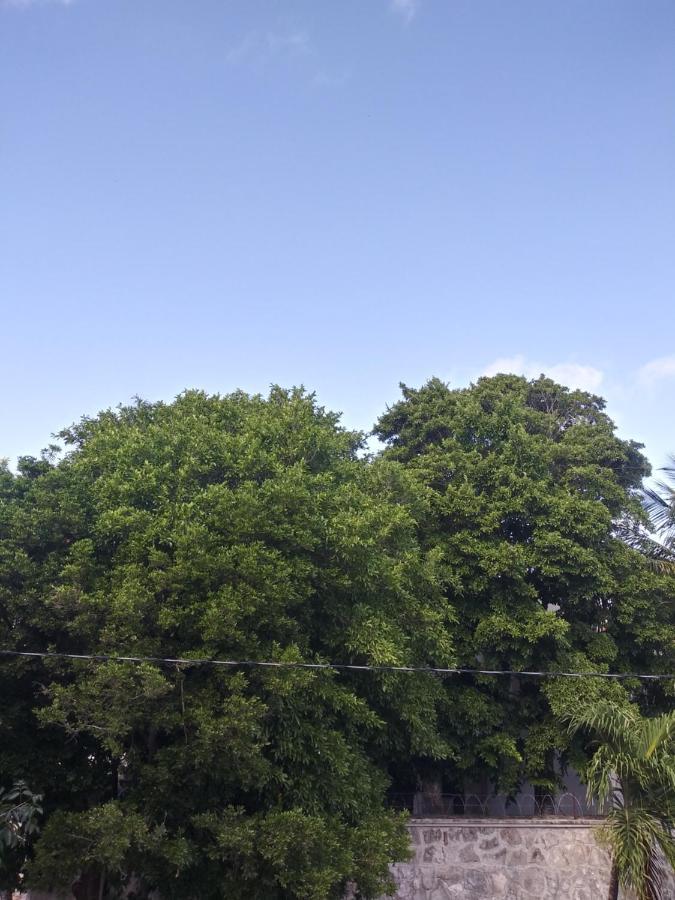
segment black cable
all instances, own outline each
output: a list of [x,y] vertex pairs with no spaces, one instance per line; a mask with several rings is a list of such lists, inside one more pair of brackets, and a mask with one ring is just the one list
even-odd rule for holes
[[675,674],[610,673],[594,672],[490,670],[467,668],[450,668],[415,666],[365,665],[334,663],[318,663],[250,660],[226,660],[203,658],[171,658],[144,656],[122,656],[106,654],[79,654],[44,651],[21,651],[0,649],[0,657],[16,657],[84,660],[103,662],[148,663],[170,665],[236,667],[286,668],[291,669],[405,672],[448,675],[464,675],[518,676],[548,678],[553,677],[564,677],[579,678],[592,677],[610,679],[675,680]]

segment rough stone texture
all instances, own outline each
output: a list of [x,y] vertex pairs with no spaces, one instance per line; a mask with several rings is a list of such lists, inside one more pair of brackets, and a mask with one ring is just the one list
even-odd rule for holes
[[[399,900],[603,900],[607,897],[610,865],[607,852],[596,843],[594,831],[598,823],[593,821],[499,820],[414,819],[409,826],[414,856],[410,863],[394,865],[393,871],[398,887],[395,897]],[[675,887],[672,882],[664,890],[664,900],[675,900]]]
[[[607,852],[596,843],[594,832],[598,821],[486,819],[434,819],[412,819],[409,825],[414,856],[409,863],[394,865],[393,871],[398,887],[395,900],[603,900],[607,898],[610,866]],[[13,900],[58,900],[54,895],[31,893],[14,896]],[[675,900],[675,880],[671,877],[663,892],[663,900]],[[620,900],[635,900],[622,894]]]

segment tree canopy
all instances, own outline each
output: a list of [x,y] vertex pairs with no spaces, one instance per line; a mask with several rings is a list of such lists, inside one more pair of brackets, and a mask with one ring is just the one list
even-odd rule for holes
[[[641,500],[642,479],[651,471],[639,444],[619,438],[600,398],[581,391],[571,391],[543,377],[533,380],[502,374],[457,391],[435,378],[417,390],[402,385],[403,397],[380,418],[374,432],[386,445],[382,458],[401,463],[427,492],[431,513],[424,520],[420,538],[424,550],[439,554],[447,598],[455,610],[454,640],[460,666],[510,670],[673,672],[675,638],[672,577],[664,577],[619,537],[619,524],[646,522]],[[442,770],[447,789],[487,775],[506,790],[524,775],[547,790],[555,786],[554,755],[568,744],[555,712],[560,695],[573,702],[595,694],[598,684],[508,680],[485,677],[448,680],[449,715],[446,736],[455,756]],[[673,704],[660,688],[646,690],[636,682],[627,686],[648,709]],[[619,687],[602,688],[604,694],[626,696]]]
[[621,538],[621,525],[646,523],[639,493],[649,467],[637,444],[619,439],[601,399],[548,381],[499,376],[456,391],[436,379],[403,395],[376,423],[383,452],[367,455],[363,435],[346,430],[304,390],[273,388],[267,397],[186,392],[171,403],[136,403],[80,420],[38,459],[22,458],[16,473],[0,466],[0,647],[29,651],[239,661],[231,666],[3,658],[0,664],[0,789],[22,780],[43,799],[45,815],[26,876],[34,886],[75,886],[79,898],[115,897],[125,884],[140,899],[156,888],[165,899],[326,900],[341,897],[348,881],[364,899],[387,890],[389,863],[408,854],[404,822],[387,804],[387,794],[416,789],[430,776],[452,791],[481,778],[497,789],[514,790],[525,777],[549,789],[558,776],[557,756],[583,758],[584,745],[561,724],[560,714],[582,699],[632,699],[648,714],[673,705],[668,686],[491,677],[250,667],[249,660],[543,670],[672,672],[674,577],[653,567]]
[[[441,588],[434,553],[420,551],[416,531],[427,502],[402,465],[383,460],[374,465],[359,457],[362,437],[346,431],[305,392],[273,389],[267,399],[239,393],[219,398],[189,391],[169,405],[140,403],[83,420],[60,435],[70,452],[59,461],[23,459],[17,477],[3,471],[0,590],[1,646],[67,652],[193,658],[445,665],[453,662],[452,612]],[[402,821],[382,805],[388,782],[383,760],[415,753],[441,757],[447,752],[436,723],[441,687],[432,677],[369,673],[367,678],[319,671],[83,662],[4,660],[1,669],[0,771],[25,778],[44,795],[48,818],[28,877],[38,885],[68,885],[83,870],[79,892],[111,890],[135,874],[137,892],[157,886],[164,897],[321,898],[340,895],[347,879],[368,897],[386,888],[388,862],[407,853]]]

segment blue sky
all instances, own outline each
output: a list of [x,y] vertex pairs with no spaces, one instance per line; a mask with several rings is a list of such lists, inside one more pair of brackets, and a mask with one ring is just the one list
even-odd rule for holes
[[136,396],[168,399],[186,387],[264,391],[269,383],[306,384],[330,408],[344,410],[346,424],[367,429],[385,405],[397,399],[399,380],[415,386],[435,374],[458,386],[499,369],[551,376],[602,393],[623,435],[644,441],[657,467],[675,447],[675,4],[670,0],[542,0],[0,0],[0,290],[1,320],[0,457],[37,452],[56,430],[82,415]]

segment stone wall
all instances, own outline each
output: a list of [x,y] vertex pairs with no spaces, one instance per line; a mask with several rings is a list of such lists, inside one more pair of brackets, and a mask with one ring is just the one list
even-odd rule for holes
[[[397,885],[396,900],[604,900],[608,897],[609,859],[607,852],[596,843],[594,832],[598,820],[492,819],[462,819],[415,818],[408,823],[414,855],[410,862],[392,866]],[[14,900],[57,900],[51,895],[31,893],[27,895],[15,895]],[[675,881],[671,878],[663,893],[663,900],[675,900]],[[622,896],[622,900],[635,900]]]
[[[463,819],[413,819],[409,825],[414,856],[410,863],[394,865],[393,870],[398,887],[396,900],[605,900],[608,894],[610,864],[607,852],[596,843],[594,831],[598,823],[592,820],[523,820],[487,819],[467,820]],[[675,889],[671,882],[666,889],[663,900],[675,900]]]

